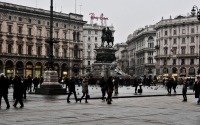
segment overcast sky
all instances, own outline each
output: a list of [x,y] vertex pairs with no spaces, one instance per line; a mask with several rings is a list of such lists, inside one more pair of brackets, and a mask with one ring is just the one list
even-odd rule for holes
[[[165,19],[170,17],[170,14],[173,18],[179,15],[186,15],[190,13],[193,5],[197,5],[200,9],[200,0],[59,0],[54,0],[54,10],[60,12],[66,13],[75,12],[75,1],[76,1],[76,13],[84,15],[84,20],[90,22],[90,17],[89,13],[95,13],[96,16],[100,16],[102,12],[106,18],[107,16],[109,19],[107,22],[108,25],[113,25],[115,29],[115,43],[126,42],[128,35],[132,33],[139,28],[145,27],[145,25],[151,25],[161,20],[162,16]],[[50,6],[50,0],[0,0],[0,1],[33,7],[41,8],[44,9],[49,10]],[[96,22],[100,24],[100,20]]]

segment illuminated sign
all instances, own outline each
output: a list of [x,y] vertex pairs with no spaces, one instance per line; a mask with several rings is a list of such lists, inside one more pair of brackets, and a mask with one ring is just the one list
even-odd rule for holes
[[95,16],[95,14],[93,13],[88,14],[92,16],[90,17],[93,21],[93,19],[99,20],[97,19],[104,20],[108,20],[108,18],[106,17],[104,17],[103,12],[100,16],[100,17]]

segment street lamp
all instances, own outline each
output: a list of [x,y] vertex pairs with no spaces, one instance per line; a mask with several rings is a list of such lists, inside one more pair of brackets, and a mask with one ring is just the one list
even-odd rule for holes
[[[191,11],[192,16],[195,16],[196,12],[197,9],[197,17],[198,21],[200,21],[200,9],[198,9],[199,8],[195,5],[194,5]],[[200,74],[200,50],[199,53],[199,65],[198,74]]]

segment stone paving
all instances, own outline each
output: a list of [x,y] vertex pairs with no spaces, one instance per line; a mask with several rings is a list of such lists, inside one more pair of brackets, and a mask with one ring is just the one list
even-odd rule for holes
[[[2,102],[2,106],[0,110],[0,125],[106,125],[110,124],[117,125],[200,125],[200,105],[196,105],[196,100],[193,95],[188,95],[188,102],[182,102],[182,96],[178,95],[174,96],[157,96],[137,98],[114,98],[112,104],[110,105],[103,101],[99,99],[90,99],[88,103],[84,103],[84,99],[81,103],[75,103],[75,99],[71,99],[71,103],[66,103],[66,95],[54,96],[46,96],[42,95],[28,94],[28,98],[25,102],[25,108],[16,108],[12,107],[6,111],[6,106],[3,99]],[[12,92],[10,92],[9,97],[11,105],[13,103],[12,96]],[[124,87],[123,89],[129,91],[133,90],[133,88]],[[148,88],[144,89],[148,94],[148,91],[153,91],[153,89],[148,90]],[[120,88],[121,94],[122,95],[122,88]],[[182,89],[178,89],[179,92]],[[130,94],[134,95],[133,92]],[[142,94],[145,95],[145,92]],[[155,93],[159,94],[158,92]],[[77,96],[80,97],[80,95]]]

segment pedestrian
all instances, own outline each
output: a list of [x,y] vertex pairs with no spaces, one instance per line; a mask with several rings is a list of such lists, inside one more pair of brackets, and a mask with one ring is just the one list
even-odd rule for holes
[[69,100],[72,93],[73,93],[75,98],[76,102],[78,101],[75,88],[75,79],[73,76],[70,80],[69,84],[68,88],[69,86],[69,91],[67,99],[67,102],[70,103],[70,100]]
[[198,104],[200,104],[200,76],[197,76],[197,80],[194,85],[193,90],[194,92],[195,90],[195,98],[198,98],[197,103]]
[[171,91],[174,80],[172,79],[174,78],[168,77],[168,81],[166,85],[167,87],[168,94],[171,95]]
[[88,103],[87,98],[88,100],[88,78],[86,77],[85,76],[82,82],[82,92],[83,94],[80,100],[80,104],[81,102],[81,101],[85,95],[85,103]]
[[32,91],[32,78],[29,74],[28,76],[28,80],[29,90],[30,94]]
[[20,105],[21,108],[24,107],[23,100],[23,91],[24,87],[23,89],[23,84],[21,80],[21,77],[17,76],[17,80],[15,84],[15,88],[16,98],[15,102],[13,106],[16,108],[16,107],[18,103],[19,102],[21,106]]
[[[64,78],[64,82],[66,90],[67,91],[69,91],[68,85],[69,87],[69,81],[70,81],[68,77],[67,76]],[[67,89],[68,87],[68,90]]]
[[112,77],[110,76],[107,81],[106,92],[107,90],[107,96],[108,94],[107,99],[107,104],[113,104],[111,103],[112,99],[112,95],[114,86],[112,81]]
[[172,85],[174,92],[175,93],[176,93],[176,89],[178,81],[177,82],[177,78],[175,78],[174,82],[173,80],[173,85]]
[[137,93],[137,89],[139,84],[139,78],[135,78],[134,81],[135,93],[136,94]]
[[103,76],[100,81],[100,85],[102,94],[102,98],[100,98],[104,101],[106,93],[106,82]]
[[119,79],[120,78],[116,77],[114,79],[114,89],[116,96],[118,93],[118,89],[119,83]]
[[7,107],[8,110],[10,107],[10,105],[8,99],[8,94],[9,84],[9,80],[5,78],[4,74],[2,72],[0,75],[0,108],[1,106],[1,101],[2,97],[3,97],[6,103]]
[[36,87],[37,89],[39,84],[39,80],[36,76],[33,80],[33,84],[34,86],[33,90],[35,91]]
[[42,77],[41,75],[39,82],[40,86],[41,86],[44,81],[43,75]]
[[182,91],[183,98],[183,102],[187,102],[187,83],[184,79]]
[[25,77],[23,81],[23,98],[26,99],[26,92],[28,88],[28,79]]

